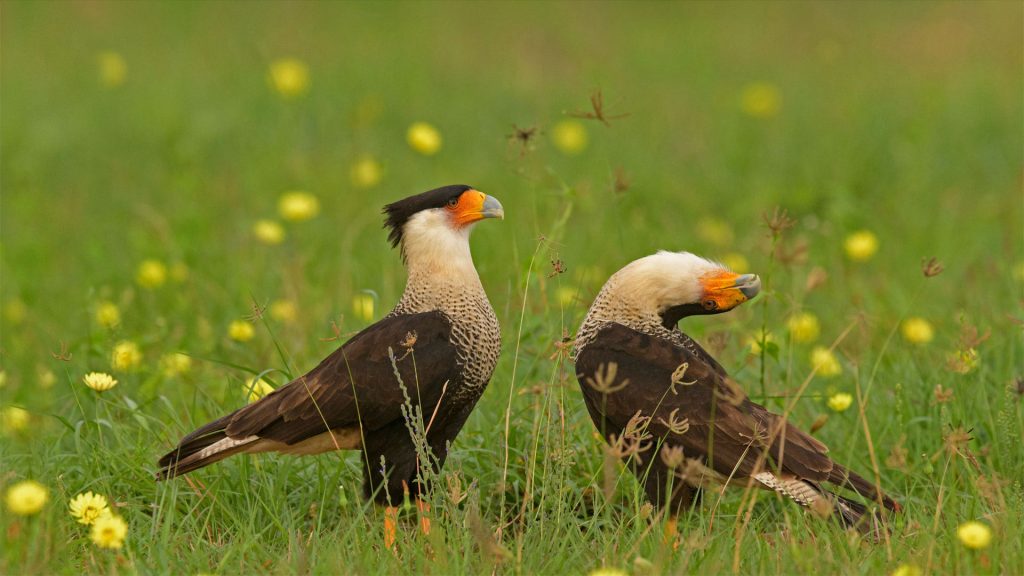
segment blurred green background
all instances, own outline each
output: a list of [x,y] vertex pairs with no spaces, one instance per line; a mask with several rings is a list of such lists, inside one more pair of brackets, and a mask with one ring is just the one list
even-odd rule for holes
[[[466,182],[502,200],[508,219],[481,225],[472,238],[476,264],[504,329],[506,351],[488,391],[457,444],[451,467],[478,478],[488,525],[508,517],[491,498],[500,491],[506,405],[511,406],[511,483],[526,481],[536,460],[560,461],[559,486],[581,494],[601,470],[601,456],[567,365],[554,361],[555,341],[573,332],[606,277],[630,260],[660,249],[689,250],[768,276],[768,290],[760,303],[721,318],[688,322],[683,329],[713,340],[723,362],[755,396],[762,359],[747,352],[745,338],[763,325],[779,338],[783,356],[765,370],[769,396],[790,394],[809,371],[807,347],[785,340],[787,317],[800,308],[817,314],[826,346],[857,316],[864,320],[841,347],[844,375],[810,386],[816,398],[872,381],[886,404],[869,415],[881,455],[905,444],[912,458],[941,449],[943,430],[974,426],[977,451],[1020,424],[1020,403],[1007,390],[1020,374],[1024,260],[1022,173],[1024,6],[1018,2],[443,3],[3,2],[0,78],[0,280],[3,403],[29,411],[32,429],[4,435],[5,482],[32,476],[50,487],[55,504],[88,487],[123,500],[133,530],[150,521],[145,506],[169,489],[149,482],[155,456],[194,426],[240,404],[246,372],[275,368],[303,371],[336,347],[331,321],[346,335],[386,313],[401,293],[405,277],[397,253],[387,247],[380,215],[382,204],[441,185]],[[90,561],[85,543],[63,544],[64,512],[51,511],[44,545],[10,539],[2,569],[41,572]],[[576,570],[610,562],[621,532],[609,537],[598,563],[584,541],[562,546],[525,527],[506,545],[519,550],[515,571],[537,571],[552,555]],[[139,344],[144,362],[99,400],[80,384],[85,371],[110,371],[110,349],[125,338]],[[240,344],[228,337],[228,325],[279,299],[297,305],[297,317]],[[158,545],[202,538],[204,524],[168,532],[157,522],[128,548],[144,568],[159,571]],[[927,504],[946,480],[925,480],[927,457],[902,471],[882,471],[895,492]],[[869,470],[856,420],[851,415],[842,428],[829,424],[820,435],[853,468]],[[279,197],[294,189],[316,196],[321,213],[307,222],[284,222],[277,213]],[[91,455],[80,443],[96,406],[105,406],[118,438]],[[925,317],[937,332],[931,345],[913,347],[893,332],[906,315]],[[408,145],[406,132],[415,121],[434,125],[444,143],[430,156]],[[866,262],[850,261],[843,240],[860,229],[876,235],[879,251]],[[293,91],[275,89],[270,67],[288,57],[309,74]],[[775,255],[763,215],[783,207],[795,221]],[[156,288],[139,287],[136,270],[146,258],[164,262],[172,276]],[[160,373],[158,359],[176,350],[197,358],[187,376]],[[948,357],[977,346],[981,365],[966,376],[947,371]],[[281,221],[287,238],[269,246],[252,233],[261,218]],[[992,451],[995,474],[1019,479],[1023,460]],[[112,330],[96,325],[95,312],[103,301],[117,305],[122,320]],[[336,549],[355,571],[387,570],[367,556]],[[935,255],[947,270],[925,286],[919,263]],[[956,389],[956,403],[937,407],[931,398],[936,382]],[[610,122],[581,119],[600,90]],[[825,406],[809,399],[794,416],[805,427]],[[1008,546],[993,565],[1009,573],[1023,561]],[[965,346],[964,325],[993,333],[984,344]],[[214,566],[197,559],[164,559],[183,571]],[[352,174],[362,161],[380,169],[379,178]],[[57,374],[57,385],[40,391],[39,373]],[[376,306],[370,315],[355,301],[372,292]],[[527,143],[515,138],[516,129],[537,128]],[[785,569],[801,570],[800,558],[786,554]],[[962,571],[981,566],[954,553]],[[53,357],[63,344],[72,355],[67,363]],[[707,570],[730,565],[727,550]],[[825,283],[808,288],[808,277],[823,273]],[[207,520],[230,528],[230,516]],[[888,568],[891,556],[867,569]],[[481,569],[468,560],[457,571]]]

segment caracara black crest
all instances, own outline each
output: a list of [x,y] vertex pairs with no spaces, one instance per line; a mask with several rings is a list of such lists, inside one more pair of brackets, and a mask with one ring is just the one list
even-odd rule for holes
[[[417,497],[423,490],[423,466],[443,466],[447,452],[490,379],[500,352],[499,325],[473,264],[469,246],[469,230],[485,218],[503,218],[504,212],[499,201],[463,184],[440,188],[387,205],[385,212],[391,240],[401,245],[409,280],[396,307],[382,319],[358,333],[313,369],[263,398],[187,434],[178,446],[160,459],[157,478],[170,478],[201,468],[235,454],[269,452],[303,455],[343,449],[360,450],[363,455],[365,495],[387,505]],[[425,463],[417,456],[415,434],[425,441],[430,453]]]
[[882,528],[881,519],[863,504],[823,490],[824,481],[852,491],[892,512],[900,507],[871,483],[830,459],[825,445],[749,399],[715,359],[675,325],[682,318],[697,314],[716,314],[730,310],[758,294],[761,280],[753,274],[734,274],[718,264],[687,253],[661,252],[632,262],[612,276],[600,291],[578,332],[574,352],[576,375],[592,420],[616,454],[623,458],[643,485],[649,500],[657,506],[667,506],[674,523],[675,514],[695,502],[703,485],[726,483],[743,487],[749,484],[777,491],[803,505],[833,515],[845,524],[876,536]]
[[402,228],[411,216],[423,210],[445,207],[451,203],[456,202],[464,192],[472,190],[471,186],[458,184],[460,185],[449,185],[418,194],[387,205],[383,208],[383,212],[386,216],[385,227],[389,229],[388,239],[393,247],[398,246],[402,239]]

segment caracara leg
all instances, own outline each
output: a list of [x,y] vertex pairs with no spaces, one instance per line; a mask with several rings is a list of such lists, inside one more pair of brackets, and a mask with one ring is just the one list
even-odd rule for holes
[[384,513],[384,544],[386,548],[394,550],[397,537],[398,508],[393,506],[386,506]]
[[429,514],[431,510],[431,507],[429,503],[418,498],[417,497],[416,503],[419,514],[421,532],[425,535],[429,535],[431,528],[431,522]]

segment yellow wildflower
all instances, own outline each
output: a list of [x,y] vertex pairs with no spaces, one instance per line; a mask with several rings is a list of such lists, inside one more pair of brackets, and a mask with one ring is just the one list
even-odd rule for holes
[[18,299],[12,299],[5,303],[3,312],[7,320],[13,325],[18,325],[23,322],[27,315],[28,309],[24,302]]
[[442,138],[440,132],[431,124],[424,122],[415,122],[409,128],[407,132],[407,142],[412,149],[424,155],[430,156],[436,154],[440,149],[442,145]]
[[269,78],[271,87],[281,96],[286,99],[292,99],[303,95],[308,91],[310,83],[309,70],[305,62],[294,58],[282,58],[273,61],[270,65]]
[[70,513],[79,523],[87,525],[93,524],[96,520],[106,515],[111,514],[107,500],[104,496],[88,492],[79,494],[69,502]]
[[901,325],[901,332],[905,340],[911,343],[921,345],[930,342],[934,336],[934,331],[932,326],[926,319],[918,317],[910,317],[903,321]]
[[623,570],[617,568],[609,567],[601,567],[603,568],[598,568],[588,573],[588,576],[628,576],[627,572]]
[[115,345],[111,355],[111,364],[114,370],[123,371],[128,371],[136,369],[142,363],[142,354],[137,345],[133,341],[124,340],[119,342]]
[[0,431],[6,434],[15,434],[25,429],[28,425],[30,417],[29,412],[19,407],[13,406],[9,406],[0,411]]
[[280,244],[284,241],[286,234],[284,227],[276,221],[267,219],[259,219],[253,226],[252,231],[256,238],[261,242],[268,245],[276,245]]
[[842,371],[842,367],[836,355],[830,349],[820,346],[813,348],[811,355],[811,364],[817,371],[817,375],[828,378],[839,375]]
[[754,118],[765,119],[775,117],[781,109],[781,96],[777,87],[767,83],[752,83],[743,88],[740,99],[740,108],[746,114]]
[[742,254],[735,252],[731,252],[722,257],[721,262],[727,266],[731,270],[736,273],[746,273],[750,270],[747,258]]
[[787,326],[794,342],[798,342],[802,343],[811,342],[817,339],[820,333],[820,327],[819,322],[816,316],[808,312],[802,312],[791,316],[787,322]]
[[889,576],[922,576],[923,572],[918,566],[911,564],[900,564]]
[[871,259],[877,251],[879,247],[879,242],[877,236],[872,232],[868,230],[861,230],[848,235],[844,242],[844,249],[848,258],[853,261],[862,262]]
[[105,328],[111,329],[120,324],[121,318],[118,307],[114,303],[107,301],[102,301],[96,306],[95,313],[95,320],[98,325]]
[[4,388],[6,385],[7,378],[6,371],[2,370],[0,370],[0,389]]
[[552,129],[552,140],[556,148],[563,153],[567,155],[577,155],[583,152],[587,148],[589,139],[587,129],[582,122],[575,120],[561,120]]
[[182,262],[176,262],[171,266],[170,275],[173,280],[178,283],[183,283],[189,278],[190,272],[186,264]]
[[774,336],[769,330],[764,330],[763,332],[759,331],[749,336],[746,341],[746,345],[750,348],[751,353],[759,356],[762,351],[762,345],[777,342]]
[[124,519],[119,516],[108,514],[99,517],[94,521],[90,534],[90,538],[95,545],[101,548],[119,549],[123,546],[128,530],[128,526]]
[[383,174],[383,170],[381,164],[371,156],[365,155],[354,162],[350,169],[350,178],[352,185],[358,188],[371,188],[377,185],[382,180]]
[[246,383],[244,390],[245,391],[248,402],[252,403],[264,397],[274,391],[274,387],[262,379],[249,379]]
[[56,382],[56,376],[53,372],[46,368],[40,367],[38,371],[38,383],[41,388],[48,389],[52,387]]
[[961,374],[966,374],[976,369],[979,363],[979,354],[975,348],[959,349],[952,353],[949,358],[947,364],[952,371]]
[[734,239],[734,232],[729,224],[717,218],[709,217],[703,217],[698,220],[696,228],[696,235],[703,241],[716,246],[726,246],[732,243]]
[[105,87],[112,88],[117,87],[123,84],[126,78],[127,72],[127,65],[124,59],[119,53],[111,51],[105,51],[99,53],[97,57],[99,76],[100,81]]
[[14,484],[7,489],[5,503],[8,510],[15,515],[28,516],[38,513],[44,506],[48,500],[48,489],[36,481],[30,480],[25,480]]
[[577,292],[576,288],[568,286],[562,286],[557,289],[556,294],[559,303],[563,308],[572,306],[576,300]]
[[852,395],[847,393],[836,393],[829,397],[827,401],[827,404],[829,408],[836,412],[842,412],[848,409],[852,405],[853,399]]
[[976,521],[968,521],[960,525],[957,530],[957,537],[964,546],[971,549],[980,549],[988,547],[990,545],[992,537],[991,529],[986,524]]
[[1020,261],[1014,266],[1012,274],[1013,278],[1019,282],[1024,282],[1024,261]]
[[160,361],[161,372],[167,377],[172,377],[186,373],[191,369],[192,363],[192,358],[185,354],[178,352],[173,352],[163,355]]
[[271,318],[280,322],[289,323],[296,320],[298,312],[296,304],[289,300],[276,300],[269,306],[269,311]]
[[295,222],[305,221],[313,218],[318,215],[320,209],[319,202],[316,196],[304,191],[290,191],[285,193],[280,197],[278,207],[279,213],[285,220]]
[[370,322],[374,316],[374,296],[370,293],[364,292],[359,294],[353,295],[352,304],[353,313],[356,318],[363,322]]
[[96,391],[101,392],[108,390],[116,386],[118,382],[109,374],[97,372],[92,372],[85,375],[83,379],[86,386]]
[[136,276],[136,281],[141,287],[149,289],[160,287],[166,282],[168,273],[166,265],[159,260],[151,259],[147,259],[140,263]]
[[233,340],[240,342],[247,342],[253,339],[255,335],[255,329],[251,323],[243,320],[236,320],[231,322],[228,328],[228,336]]

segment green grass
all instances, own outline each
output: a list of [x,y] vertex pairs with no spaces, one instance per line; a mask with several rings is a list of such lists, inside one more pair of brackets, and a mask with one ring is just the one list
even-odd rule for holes
[[[1024,234],[1022,230],[1022,18],[1020,3],[796,4],[166,4],[5,2],[2,6],[0,249],[2,404],[30,411],[29,427],[2,435],[0,489],[29,477],[49,487],[50,501],[38,515],[23,519],[0,507],[0,573],[585,573],[602,565],[645,573],[888,573],[907,562],[934,573],[1024,574],[1024,409],[1021,401]],[[194,427],[243,404],[245,379],[267,369],[299,374],[335,348],[331,321],[346,335],[366,325],[352,313],[352,298],[366,289],[378,294],[376,318],[396,302],[405,280],[397,252],[387,249],[379,212],[384,203],[436,185],[470,183],[503,201],[508,220],[481,224],[473,236],[474,258],[503,327],[504,351],[489,388],[457,441],[437,488],[431,537],[419,536],[412,518],[402,528],[397,556],[381,550],[381,511],[359,500],[359,460],[353,453],[312,458],[237,457],[191,475],[201,493],[184,481],[154,483],[155,459]],[[604,279],[626,262],[659,249],[690,250],[716,259],[741,253],[768,284],[760,300],[720,317],[685,321],[683,329],[719,350],[718,357],[750,394],[778,411],[793,402],[792,420],[806,429],[821,414],[830,417],[817,434],[837,460],[880,482],[907,507],[884,543],[868,544],[763,492],[748,516],[742,489],[710,497],[680,523],[685,540],[676,552],[662,542],[662,518],[649,516],[637,484],[620,466],[607,468],[569,364],[555,354],[563,333],[572,334]],[[100,551],[67,513],[67,500],[86,489],[108,495],[131,526],[125,548]],[[837,349],[844,371],[833,379],[813,378],[800,398],[792,397],[810,373],[810,344],[788,341],[785,322],[796,309],[816,314],[826,347],[853,326]],[[285,244],[265,247],[250,234],[254,220],[275,217],[277,197],[292,188],[317,195],[323,211],[310,222],[288,225]],[[552,144],[552,128],[599,88],[611,114],[630,113],[607,126],[584,119],[590,144],[580,155],[564,155]],[[140,344],[144,363],[99,395],[81,384],[86,371],[110,371],[110,349],[123,338]],[[268,64],[288,55],[308,62],[312,84],[306,96],[285,102],[266,85]],[[259,322],[255,339],[242,345],[227,339],[227,325],[282,297],[298,303],[296,322]],[[146,291],[133,280],[140,261],[149,258],[187,265],[189,278]],[[748,117],[738,105],[744,87],[761,81],[777,87],[782,108],[771,118]],[[975,369],[962,375],[947,368],[966,326],[987,334]],[[405,128],[421,119],[439,127],[445,144],[437,156],[421,156],[405,145]],[[349,165],[363,153],[380,159],[386,174],[377,187],[357,190],[349,181]],[[876,233],[881,250],[864,264],[846,259],[842,240],[860,228]],[[124,85],[107,89],[97,78],[97,53],[119,52],[128,66]],[[955,538],[958,524],[976,518],[993,527],[991,547],[970,551]],[[763,217],[778,205],[796,221],[779,241],[785,260],[774,259]],[[922,347],[904,342],[897,325],[907,316],[925,317],[936,329],[934,341]],[[779,358],[750,355],[744,341],[764,324],[778,339]],[[158,367],[162,354],[180,350],[196,358],[189,373],[167,378]],[[111,331],[95,324],[94,309],[104,299],[118,304],[123,322]],[[541,128],[532,148],[524,152],[507,138],[514,126]],[[824,400],[837,391],[861,398],[845,413],[831,413]],[[934,255],[946,266],[941,276],[924,279],[920,261]],[[951,432],[970,429],[971,440],[950,450]],[[709,218],[726,224],[731,234],[708,234]],[[825,284],[807,291],[808,275],[826,272]],[[58,375],[52,388],[41,389],[40,369]],[[953,392],[948,403],[934,400],[939,385]],[[613,190],[620,169],[630,187]]]

